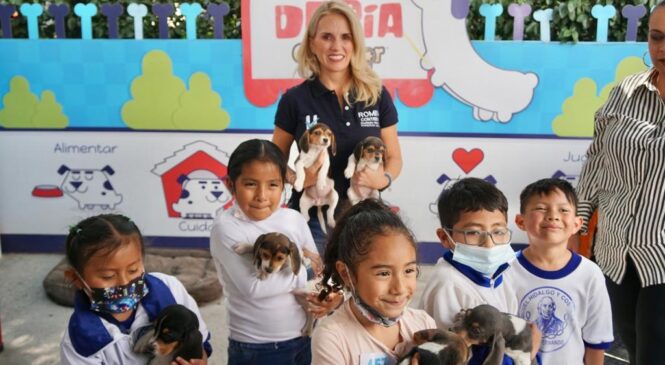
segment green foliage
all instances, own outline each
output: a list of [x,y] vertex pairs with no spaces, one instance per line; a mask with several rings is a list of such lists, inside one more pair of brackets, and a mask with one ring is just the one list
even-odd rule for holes
[[[643,4],[649,9],[661,0],[608,0],[604,1],[574,0],[563,1],[549,0],[471,0],[471,8],[467,23],[470,39],[484,39],[484,24],[485,20],[479,13],[478,8],[483,4],[501,3],[504,8],[503,14],[497,18],[496,29],[496,39],[511,40],[513,29],[513,18],[507,13],[507,8],[510,3],[529,3],[532,8],[532,15],[536,10],[549,8],[553,9],[553,19],[551,23],[551,40],[563,42],[596,41],[596,20],[591,14],[592,7],[597,4],[614,6],[618,9],[615,17],[609,21],[608,41],[625,41],[627,21],[621,14],[621,10],[626,4],[634,5]],[[540,24],[530,16],[525,19],[525,31],[524,40],[540,40]],[[646,41],[647,30],[648,26],[647,22],[649,11],[647,11],[647,15],[641,19],[638,29],[638,41]]]
[[562,113],[556,116],[552,123],[552,129],[555,134],[559,136],[572,137],[592,137],[594,126],[594,114],[605,102],[608,98],[611,90],[622,80],[628,76],[646,70],[646,66],[643,63],[640,57],[629,56],[620,61],[615,70],[615,79],[604,86],[599,94],[597,94],[597,86],[595,81],[590,78],[583,78],[578,80],[574,87],[573,94],[564,101],[562,105]]
[[42,93],[42,98],[40,101],[30,90],[30,85],[27,79],[22,76],[14,76],[10,81],[9,91],[4,95],[3,100],[4,109],[0,109],[0,125],[6,128],[49,128],[58,129],[65,128],[68,123],[68,119],[62,112],[62,106],[57,103],[54,92],[45,89]]
[[[197,19],[197,37],[201,39],[213,39],[213,19],[207,16],[206,9],[209,3],[219,3],[224,2],[229,5],[230,11],[224,18],[224,37],[231,39],[241,38],[240,19],[240,0],[196,0],[202,5],[203,11]],[[148,13],[143,19],[143,32],[144,38],[159,38],[158,23],[158,18],[151,13],[151,5],[155,3],[168,3],[174,1],[117,0],[124,6],[124,12],[119,19],[119,38],[134,38],[133,18],[127,14],[127,4],[132,3],[145,4],[148,8]],[[107,19],[99,11],[99,5],[110,1],[92,0],[81,1],[73,0],[54,2],[59,3],[68,3],[70,7],[70,13],[66,18],[66,38],[81,38],[80,18],[75,15],[73,11],[74,6],[79,3],[95,3],[98,7],[98,14],[92,18],[93,26],[93,38],[108,38],[108,30]],[[40,38],[55,38],[55,21],[45,9],[52,1],[33,1],[45,7],[43,14],[39,19],[39,32]],[[185,18],[181,15],[170,17],[172,25],[169,34],[169,38],[180,39],[186,38]],[[14,38],[27,38],[27,26],[25,17],[20,15],[12,21],[12,34]],[[29,2],[29,0],[10,0],[6,2],[16,4],[17,10],[22,3]]]
[[[624,41],[627,23],[621,14],[622,7],[627,4],[635,5],[644,3],[649,9],[660,0],[571,0],[565,1],[553,0],[471,0],[467,26],[470,38],[478,40],[483,39],[485,19],[479,14],[478,9],[481,4],[501,3],[504,7],[504,13],[497,18],[496,31],[496,40],[512,40],[513,20],[507,11],[508,4],[515,2],[532,4],[532,11],[549,8],[553,9],[553,19],[551,23],[551,35],[552,41],[568,42],[595,41],[596,29],[596,21],[591,14],[591,8],[596,4],[606,5],[611,4],[617,8],[617,15],[609,22],[608,41]],[[240,15],[240,0],[198,0],[204,10],[197,20],[197,35],[199,39],[213,39],[213,21],[205,15],[205,10],[210,2],[218,3],[224,1],[230,6],[230,12],[224,18],[224,32],[226,39],[241,39]],[[142,3],[149,7],[156,2],[170,2],[162,0],[155,1],[137,0],[119,0],[125,7],[125,14],[119,18],[120,38],[133,38],[133,19],[126,14],[126,5],[132,2]],[[53,38],[55,33],[53,18],[45,10],[40,19],[40,38]],[[158,19],[149,11],[144,20],[144,38],[158,38]],[[107,38],[108,34],[106,18],[99,14],[93,18],[93,38]],[[67,18],[66,34],[68,38],[80,38],[80,20],[72,11]],[[540,40],[539,23],[530,16],[525,19],[525,40]],[[184,16],[175,16],[171,18],[173,26],[170,30],[170,38],[185,38],[186,33]],[[18,38],[27,38],[27,27],[25,18],[19,15],[13,22],[13,37]],[[638,31],[638,41],[646,41],[647,23],[646,15],[640,23]],[[68,0],[71,9],[79,2],[100,4],[107,1],[95,0],[80,1]],[[24,0],[7,0],[19,6]],[[51,3],[46,1],[34,1],[43,5]]]

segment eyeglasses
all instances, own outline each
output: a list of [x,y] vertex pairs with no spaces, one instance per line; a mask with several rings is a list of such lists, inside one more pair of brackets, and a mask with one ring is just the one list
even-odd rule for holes
[[464,236],[464,243],[473,246],[479,246],[484,244],[489,236],[494,244],[495,245],[500,245],[509,244],[511,240],[512,232],[509,228],[499,228],[491,231],[469,230],[458,230],[450,228],[446,228],[445,230],[452,233],[462,233]]

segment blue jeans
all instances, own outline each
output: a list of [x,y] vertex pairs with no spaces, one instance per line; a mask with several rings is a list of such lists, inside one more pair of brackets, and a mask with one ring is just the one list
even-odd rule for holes
[[243,343],[229,339],[228,354],[228,365],[262,365],[266,364],[275,365],[311,365],[311,337],[300,337],[289,340],[280,342],[256,344],[250,343]]
[[[325,249],[327,241],[328,236],[324,233],[316,216],[316,212],[315,208],[310,209],[310,219],[308,222],[308,226],[310,230],[312,235],[319,254],[323,260],[325,253]],[[326,228],[330,234],[331,227],[326,227]],[[312,216],[312,211],[314,213]]]

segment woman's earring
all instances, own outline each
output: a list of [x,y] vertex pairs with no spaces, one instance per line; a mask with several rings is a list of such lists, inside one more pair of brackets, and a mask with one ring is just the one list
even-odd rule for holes
[[652,64],[648,64],[646,61],[646,56],[648,55],[648,51],[645,51],[642,58],[643,64],[648,68],[654,67],[653,66]]

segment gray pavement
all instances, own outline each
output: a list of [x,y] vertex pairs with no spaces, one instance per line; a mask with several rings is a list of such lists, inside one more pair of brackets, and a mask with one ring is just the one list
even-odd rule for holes
[[[63,255],[49,254],[3,254],[0,258],[0,323],[4,345],[4,351],[0,353],[0,364],[7,365],[42,365],[59,364],[59,343],[73,308],[57,305],[47,297],[42,286],[42,280],[53,267],[62,259]],[[226,314],[222,301],[217,301],[200,307],[203,317],[212,334],[213,354],[208,363],[214,365],[226,364],[227,358],[226,354],[228,331],[226,321]],[[432,270],[432,266],[423,266],[418,281],[419,288],[423,288]],[[606,364],[623,364],[625,362],[607,359]],[[612,350],[615,354],[626,355],[622,348]],[[416,303],[422,290],[418,290],[412,303]]]

